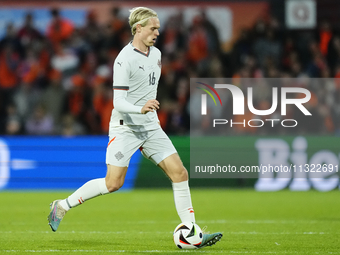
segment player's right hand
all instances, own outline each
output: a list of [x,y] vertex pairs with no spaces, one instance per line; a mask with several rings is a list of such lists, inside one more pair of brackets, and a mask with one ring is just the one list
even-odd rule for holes
[[144,114],[146,114],[148,112],[153,112],[155,110],[159,109],[159,105],[160,103],[155,99],[151,99],[153,100],[148,100],[146,104],[142,107],[141,113]]

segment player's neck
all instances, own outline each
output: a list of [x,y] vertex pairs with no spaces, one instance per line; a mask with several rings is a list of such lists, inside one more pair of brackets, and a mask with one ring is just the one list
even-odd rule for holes
[[133,47],[134,47],[140,51],[145,52],[147,52],[149,47],[145,45],[142,41],[138,40],[137,40],[134,38],[132,42]]

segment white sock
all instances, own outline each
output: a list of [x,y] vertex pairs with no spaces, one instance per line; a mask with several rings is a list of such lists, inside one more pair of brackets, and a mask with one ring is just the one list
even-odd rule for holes
[[172,183],[173,190],[174,194],[174,199],[177,212],[182,222],[195,222],[195,218],[194,211],[192,205],[190,191],[188,183],[188,181],[184,181],[182,182],[176,183]]
[[96,197],[100,195],[108,194],[109,192],[106,186],[105,178],[100,178],[98,179],[94,179],[87,182],[82,186],[78,189],[66,199],[62,200],[59,202],[62,207],[67,211],[72,208],[84,202],[89,199]]

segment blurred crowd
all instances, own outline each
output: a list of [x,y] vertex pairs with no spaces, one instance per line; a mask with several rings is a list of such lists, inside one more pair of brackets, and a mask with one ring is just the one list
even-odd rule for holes
[[[41,33],[34,26],[34,15],[27,13],[23,27],[16,27],[12,24],[7,24],[6,33],[0,42],[0,134],[15,135],[19,134],[36,135],[62,135],[67,136],[89,134],[107,134],[110,116],[113,105],[112,75],[112,65],[118,53],[132,38],[128,21],[120,16],[120,9],[115,7],[110,10],[111,20],[106,24],[99,24],[96,13],[89,10],[84,27],[77,27],[70,21],[62,17],[58,9],[51,9],[51,19],[45,32]],[[158,113],[161,125],[168,134],[188,134],[190,129],[190,116],[188,111],[190,78],[198,77],[267,78],[305,78],[340,78],[340,36],[333,31],[330,23],[324,21],[314,31],[287,31],[279,21],[272,17],[258,20],[252,28],[243,29],[231,50],[227,52],[222,49],[218,31],[202,9],[200,14],[195,16],[190,27],[185,26],[182,12],[168,18],[155,45],[162,51],[162,74],[158,91],[158,99],[162,105]],[[298,127],[301,133],[340,133],[340,83],[329,82],[326,86],[309,86],[313,97],[308,106],[313,113],[313,121],[304,121],[304,116],[298,115],[298,108],[290,114],[304,123]],[[254,100],[254,107],[258,109],[269,109],[271,102],[271,88],[267,87]],[[260,132],[257,128],[230,129],[230,134],[239,133],[254,134]],[[240,85],[241,89],[245,90],[246,86]]]
[[[231,70],[224,73],[224,77],[232,77],[232,82],[240,87],[246,96],[249,83],[246,78],[254,78],[258,81],[262,80],[262,82],[254,82],[252,101],[255,109],[262,110],[270,109],[272,102],[272,87],[278,87],[278,98],[282,97],[280,93],[282,87],[302,87],[311,92],[311,99],[302,105],[313,115],[307,116],[296,106],[288,105],[286,116],[281,115],[280,98],[277,110],[269,116],[257,116],[247,111],[243,119],[247,120],[254,119],[284,119],[294,119],[299,124],[294,128],[286,128],[281,125],[275,125],[274,128],[269,125],[263,128],[244,127],[237,125],[228,133],[237,134],[332,134],[340,135],[340,84],[338,78],[340,78],[340,34],[332,28],[331,23],[325,20],[320,22],[314,30],[288,30],[274,17],[269,16],[257,21],[252,28],[240,30],[240,35],[231,52],[226,58],[227,65]],[[290,93],[286,98],[304,98],[302,93]],[[241,116],[229,116],[235,121],[240,121]],[[227,107],[232,108],[231,101]],[[251,125],[261,125],[258,123]]]

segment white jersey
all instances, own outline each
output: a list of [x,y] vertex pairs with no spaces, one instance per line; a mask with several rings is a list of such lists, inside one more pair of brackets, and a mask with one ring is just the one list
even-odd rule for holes
[[[155,47],[149,47],[147,53],[142,52],[135,48],[131,42],[123,48],[115,60],[113,70],[113,90],[127,90],[127,94],[126,101],[137,106],[144,106],[148,100],[156,99],[158,84],[161,72],[161,52]],[[145,114],[131,113],[121,113],[114,109],[113,108],[110,123],[110,129],[122,125],[127,126],[136,131],[140,131],[153,130],[159,128],[158,119],[156,111]]]

